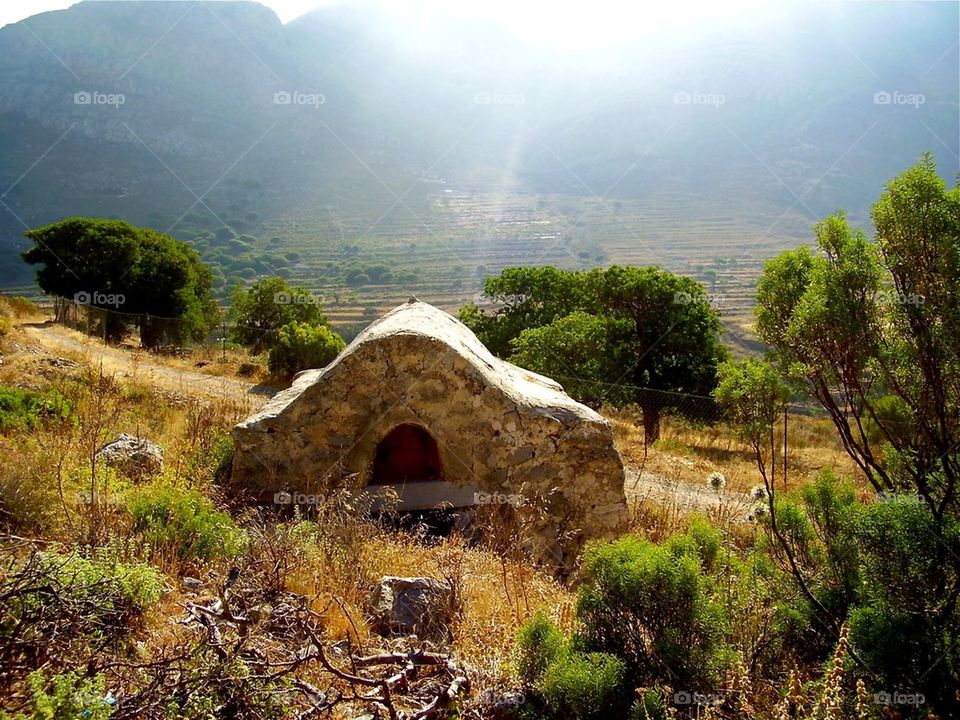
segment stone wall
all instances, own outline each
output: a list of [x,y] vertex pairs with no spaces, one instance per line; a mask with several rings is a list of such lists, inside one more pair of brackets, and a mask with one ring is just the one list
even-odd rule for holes
[[494,358],[467,328],[444,312],[420,302],[411,302],[389,313],[366,330],[326,369],[303,372],[289,389],[278,394],[260,412],[238,425],[234,432],[237,447],[232,480],[264,497],[281,490],[310,494],[345,484],[359,489],[369,483],[378,442],[395,427],[406,422],[424,427],[437,442],[446,481],[490,494],[520,497],[518,513],[534,525],[537,551],[569,565],[585,538],[612,535],[621,530],[626,518],[623,468],[608,422],[592,410],[573,401],[554,382]]

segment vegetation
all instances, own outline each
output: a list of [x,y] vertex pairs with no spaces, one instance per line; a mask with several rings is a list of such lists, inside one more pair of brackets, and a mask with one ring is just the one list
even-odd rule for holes
[[[953,478],[957,459],[956,326],[957,190],[947,190],[926,159],[891,183],[874,210],[878,241],[872,243],[837,216],[816,227],[821,251],[793,251],[771,262],[759,286],[758,329],[771,347],[769,358],[731,361],[714,352],[705,378],[726,421],[707,426],[666,414],[660,440],[644,448],[636,398],[603,397],[616,365],[635,362],[640,300],[692,282],[625,268],[571,274],[551,268],[503,273],[490,286],[506,288],[494,313],[470,306],[463,313],[502,353],[561,375],[554,350],[584,373],[580,391],[624,407],[604,407],[637,488],[629,490],[631,525],[623,536],[589,543],[568,586],[525,560],[526,530],[510,512],[480,515],[473,533],[439,538],[393,526],[394,512],[371,517],[371,498],[344,490],[284,510],[252,506],[227,483],[233,449],[228,430],[252,408],[232,400],[171,399],[165,388],[87,368],[82,358],[45,364],[16,322],[1,343],[5,427],[0,445],[0,712],[4,718],[248,718],[374,714],[411,717],[433,703],[435,716],[548,720],[564,718],[740,718],[809,720],[954,717],[959,713],[960,621],[960,521]],[[367,621],[369,588],[384,575],[430,576],[452,584],[458,608],[448,625],[450,647],[437,652],[404,638],[380,639]],[[153,438],[166,449],[163,478],[139,486],[95,462],[96,449],[120,431]],[[324,324],[291,321],[277,327],[278,347],[315,365],[337,353],[337,339]],[[825,412],[791,416],[787,457],[781,455],[779,418],[789,395],[817,400]],[[696,367],[668,357],[650,366],[669,384]],[[702,308],[674,318],[714,329],[715,317]],[[889,303],[886,288],[923,293],[925,301]]]
[[325,325],[310,325],[306,323],[292,322],[280,328],[276,345],[269,351],[268,366],[272,374],[282,377],[290,377],[300,371],[311,368],[322,368],[331,362],[346,346],[342,338]]
[[656,268],[613,266],[603,270],[576,272],[550,268],[509,268],[485,282],[484,293],[497,309],[489,313],[474,304],[464,307],[459,316],[494,354],[560,380],[572,397],[597,406],[604,402],[618,407],[633,402],[641,406],[649,440],[658,438],[661,411],[676,402],[671,393],[709,394],[716,385],[717,366],[726,356],[720,341],[720,320],[698,282]]
[[236,288],[233,293],[230,315],[234,323],[233,336],[235,341],[251,348],[255,355],[277,344],[281,328],[292,323],[301,323],[309,325],[326,325],[327,321],[319,299],[306,289],[292,286],[281,277],[272,277],[257,282],[247,289]]
[[57,391],[36,392],[22,390],[12,387],[0,386],[0,434],[16,429],[34,430],[45,423],[60,422],[70,419],[71,410],[69,401]]
[[22,255],[28,264],[41,265],[36,274],[37,285],[46,293],[106,310],[104,335],[117,340],[125,334],[129,323],[138,324],[142,343],[146,347],[160,346],[165,340],[180,342],[201,339],[219,319],[219,312],[212,296],[212,276],[197,252],[187,244],[150,229],[133,226],[122,221],[76,217],[25,232],[25,236],[35,244]]

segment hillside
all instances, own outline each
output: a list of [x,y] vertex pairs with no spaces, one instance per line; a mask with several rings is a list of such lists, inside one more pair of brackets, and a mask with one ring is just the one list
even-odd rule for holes
[[652,38],[585,56],[546,57],[497,27],[443,17],[399,17],[373,4],[326,7],[283,26],[271,10],[252,2],[82,2],[65,11],[45,13],[0,29],[0,235],[0,285],[23,288],[31,275],[16,259],[24,226],[37,226],[73,214],[116,216],[191,240],[218,269],[220,286],[268,273],[283,273],[327,296],[333,319],[358,321],[414,292],[448,307],[470,298],[483,276],[511,264],[553,263],[576,268],[613,262],[656,263],[707,280],[733,318],[744,314],[758,266],[778,250],[808,240],[811,223],[841,205],[859,225],[885,180],[929,149],[937,153],[945,178],[958,169],[958,7],[947,3],[815,5],[756,19],[756,29],[718,32],[692,25],[688,38],[666,42]]

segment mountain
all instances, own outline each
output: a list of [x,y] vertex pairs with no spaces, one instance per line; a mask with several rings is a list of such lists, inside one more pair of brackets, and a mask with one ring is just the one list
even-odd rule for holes
[[508,264],[550,262],[573,267],[616,261],[657,263],[717,283],[740,307],[761,262],[779,250],[809,239],[812,222],[842,206],[859,225],[886,181],[930,149],[948,180],[959,170],[957,3],[806,3],[730,27],[691,24],[688,34],[641,32],[633,42],[560,56],[536,50],[498,25],[436,12],[399,14],[372,3],[324,7],[284,26],[271,10],[252,2],[157,2],[81,2],[66,10],[46,13],[0,28],[0,283],[9,287],[29,282],[30,270],[17,259],[24,229],[76,214],[120,217],[192,241],[219,270],[220,284],[277,270],[325,293],[348,314],[413,290],[450,303],[468,296],[482,275]]

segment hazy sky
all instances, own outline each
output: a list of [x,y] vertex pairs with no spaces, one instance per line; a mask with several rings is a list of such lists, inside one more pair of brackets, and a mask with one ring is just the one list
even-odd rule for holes
[[[445,12],[485,18],[503,23],[518,35],[532,42],[563,43],[573,37],[588,44],[602,44],[623,39],[640,29],[650,32],[670,26],[678,31],[694,17],[698,23],[744,21],[756,15],[764,4],[762,0],[676,0],[648,3],[625,0],[466,0],[379,0],[394,11],[442,8]],[[68,0],[0,0],[0,26],[46,11],[65,8],[75,3]],[[287,22],[318,6],[352,0],[259,0],[265,5],[273,9],[283,22]]]

